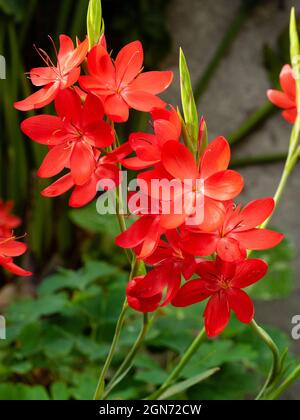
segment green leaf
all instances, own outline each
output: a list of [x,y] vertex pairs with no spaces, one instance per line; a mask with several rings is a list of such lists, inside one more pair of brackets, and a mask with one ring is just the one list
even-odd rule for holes
[[101,0],[90,0],[88,9],[87,18],[87,30],[89,42],[90,49],[98,43],[101,36],[104,32],[104,23],[102,17],[102,9]]
[[184,381],[178,383],[172,386],[165,391],[158,399],[160,400],[167,399],[173,396],[181,393],[185,391],[195,385],[199,383],[204,381],[216,373],[221,369],[217,368],[214,368],[193,377]]
[[0,385],[0,400],[11,400],[15,401],[20,400],[49,400],[49,397],[45,389],[41,386],[35,386],[31,387],[23,384],[17,384],[5,383]]
[[69,214],[71,219],[73,223],[81,228],[94,233],[98,233],[107,234],[112,237],[116,236],[120,233],[120,229],[118,223],[116,215],[111,215],[109,214],[105,215],[101,215],[97,213],[95,202],[91,204],[81,209],[71,210]]
[[247,289],[250,295],[255,299],[269,300],[288,297],[294,289],[294,271],[292,267],[292,262],[295,255],[295,250],[293,245],[286,237],[277,247],[261,252],[253,252],[251,257],[256,258],[261,258],[269,264],[269,269],[267,274],[263,279]]
[[50,391],[52,399],[53,400],[61,401],[64,400],[69,400],[71,395],[71,391],[64,382],[56,382],[51,385]]
[[134,378],[139,381],[149,383],[155,385],[162,385],[168,377],[168,375],[164,370],[160,368],[161,369],[156,368],[158,369],[155,369],[140,371],[136,373]]
[[189,144],[186,144],[194,154],[197,150],[198,140],[198,133],[199,127],[197,107],[195,101],[193,93],[192,85],[190,76],[185,57],[181,48],[180,50],[180,70],[181,92],[182,105],[185,123],[186,128],[188,136],[187,140]]

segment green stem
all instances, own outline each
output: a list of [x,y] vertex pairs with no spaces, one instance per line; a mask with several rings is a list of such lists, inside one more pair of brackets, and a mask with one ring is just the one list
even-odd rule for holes
[[277,389],[268,395],[266,397],[267,400],[275,400],[279,398],[288,388],[290,385],[300,377],[300,365],[298,365],[285,380]]
[[256,400],[260,400],[267,389],[277,378],[281,371],[281,359],[279,350],[276,344],[265,330],[261,327],[253,320],[251,323],[253,330],[259,338],[261,338],[271,351],[273,356],[272,366],[267,379],[262,389],[256,398]]
[[98,383],[94,397],[94,400],[101,400],[105,387],[105,380],[107,373],[109,369],[115,352],[120,336],[123,325],[125,318],[126,313],[129,307],[126,299],[125,302],[116,326],[114,337],[111,346],[109,353],[102,370],[99,379]]
[[139,335],[136,341],[125,359],[121,365],[113,376],[104,393],[102,399],[106,399],[110,393],[120,381],[118,379],[128,370],[129,370],[136,355],[139,351],[143,344],[146,336],[154,321],[155,315],[149,322],[149,315],[144,313],[143,325]]
[[234,144],[238,142],[244,138],[254,130],[257,126],[261,124],[268,119],[268,117],[274,114],[278,110],[270,102],[266,102],[265,104],[261,106],[248,117],[240,126],[240,127],[228,135],[229,143]]
[[238,168],[250,166],[255,165],[268,164],[286,161],[287,157],[287,153],[276,153],[278,154],[262,155],[250,157],[233,159],[231,162],[230,167],[233,168]]
[[165,390],[169,388],[179,376],[183,369],[188,363],[192,357],[196,352],[206,336],[205,328],[203,328],[197,336],[192,343],[187,349],[183,355],[179,363],[171,373],[164,383],[162,384],[160,388],[148,397],[145,399],[150,400],[155,400],[163,394]]

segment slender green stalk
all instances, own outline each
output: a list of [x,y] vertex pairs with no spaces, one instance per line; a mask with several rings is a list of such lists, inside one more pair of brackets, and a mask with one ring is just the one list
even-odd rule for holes
[[287,153],[278,153],[276,154],[265,155],[261,155],[250,157],[233,159],[231,162],[230,167],[233,168],[238,168],[257,165],[265,164],[269,164],[286,161],[287,157]]
[[281,363],[280,351],[275,343],[266,331],[261,327],[253,320],[251,324],[253,330],[264,342],[268,346],[272,353],[273,357],[272,366],[266,382],[265,383],[262,389],[256,398],[257,400],[261,398],[266,390],[276,379],[280,373],[282,368]]
[[163,394],[174,382],[178,378],[184,367],[185,367],[196,352],[206,336],[205,327],[199,333],[192,343],[187,349],[183,355],[180,361],[163,384],[162,384],[160,388],[148,397],[145,399],[150,400],[155,400]]
[[275,106],[269,102],[267,102],[261,106],[255,111],[234,131],[228,135],[228,139],[230,144],[234,144],[238,142],[244,138],[252,132],[257,126],[261,124],[277,111],[277,108],[273,107]]
[[270,400],[275,400],[279,398],[288,388],[290,385],[300,377],[300,365],[298,365],[288,376],[282,384],[274,391],[269,394],[270,395],[267,394],[265,399]]
[[129,307],[127,301],[125,301],[119,318],[117,324],[114,336],[109,353],[102,370],[99,379],[98,383],[94,397],[94,400],[101,400],[105,387],[105,380],[107,373],[109,369],[115,352],[120,336],[123,325],[125,318],[126,313]]
[[113,376],[104,393],[101,399],[105,399],[113,389],[119,382],[119,378],[129,369],[136,355],[139,351],[143,344],[145,338],[154,321],[155,317],[154,315],[149,322],[149,316],[146,312],[143,319],[143,325],[139,335],[136,341],[125,359],[121,365]]

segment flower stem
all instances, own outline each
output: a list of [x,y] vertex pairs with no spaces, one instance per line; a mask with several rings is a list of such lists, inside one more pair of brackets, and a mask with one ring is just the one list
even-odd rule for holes
[[274,391],[268,395],[266,397],[267,400],[275,400],[279,398],[293,382],[299,378],[300,374],[300,365],[298,365],[289,375],[281,385]]
[[261,327],[253,320],[251,323],[253,330],[259,338],[261,338],[271,351],[273,356],[273,360],[270,372],[266,381],[263,387],[255,399],[257,400],[261,399],[269,386],[273,384],[282,370],[280,353],[278,347],[266,331]]
[[203,341],[206,336],[205,327],[199,333],[192,343],[187,349],[183,355],[180,361],[163,384],[162,384],[160,388],[148,397],[145,399],[150,400],[155,400],[163,394],[165,390],[169,388],[179,376],[183,369],[188,363],[192,357],[198,349],[200,345]]
[[145,338],[155,319],[155,314],[149,321],[149,317],[148,313],[144,313],[143,325],[139,335],[135,343],[121,365],[113,376],[110,382],[107,387],[106,391],[103,394],[102,399],[105,399],[119,382],[120,382],[120,378],[125,372],[129,370],[136,355],[142,346]]
[[105,381],[106,375],[110,366],[117,346],[125,318],[126,313],[129,307],[126,299],[125,301],[122,310],[117,323],[114,336],[108,356],[106,360],[103,368],[101,372],[96,390],[94,397],[94,400],[101,400],[105,387]]

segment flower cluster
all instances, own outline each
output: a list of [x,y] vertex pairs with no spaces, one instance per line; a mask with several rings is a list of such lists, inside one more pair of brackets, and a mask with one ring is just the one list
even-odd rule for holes
[[[21,126],[24,133],[34,141],[47,146],[49,150],[38,172],[38,176],[46,178],[65,173],[41,193],[46,197],[55,197],[72,189],[69,206],[81,207],[95,198],[101,179],[111,179],[115,188],[120,182],[120,166],[137,171],[139,189],[135,200],[140,203],[138,211],[133,212],[138,219],[115,239],[120,247],[132,249],[138,258],[151,268],[146,275],[134,277],[127,286],[128,304],[137,311],[150,312],[167,305],[186,306],[209,299],[204,315],[207,334],[213,336],[219,334],[227,325],[232,309],[241,322],[248,323],[253,319],[254,311],[252,301],[242,289],[260,280],[267,273],[267,264],[259,259],[247,259],[247,250],[262,250],[276,246],[283,238],[283,234],[259,228],[261,224],[270,217],[274,208],[273,198],[256,200],[243,207],[234,202],[243,189],[243,178],[238,172],[228,169],[230,161],[230,148],[226,138],[219,136],[206,146],[203,140],[203,118],[200,127],[197,157],[181,142],[182,124],[177,111],[158,97],[171,83],[173,76],[169,71],[142,72],[143,49],[139,40],[126,45],[113,60],[107,49],[104,36],[88,53],[88,41],[84,41],[75,48],[69,37],[61,35],[56,66],[45,53],[41,53],[47,67],[30,70],[30,78],[35,86],[45,86],[23,101],[15,103],[16,109],[25,110],[43,107],[54,100],[57,116],[39,115],[26,119]],[[119,145],[115,132],[114,125],[128,120],[130,108],[151,114],[153,133],[132,133],[127,142]],[[290,75],[282,75],[282,86],[292,94]],[[154,184],[162,185],[167,180],[170,189],[154,188]],[[82,63],[87,73],[79,76]],[[289,108],[289,116],[294,112]]]
[[[130,107],[142,111],[149,111],[155,107],[164,107],[165,103],[155,95],[166,89],[171,82],[173,76],[171,72],[142,72],[143,50],[140,42],[133,42],[125,46],[113,61],[107,50],[104,36],[100,41],[88,54],[88,39],[86,39],[75,48],[72,41],[67,35],[61,35],[56,66],[43,51],[39,52],[47,66],[30,70],[30,79],[35,86],[46,86],[22,101],[14,104],[18,110],[30,110],[44,107],[54,100],[57,116],[47,115],[40,115],[28,118],[21,125],[22,131],[35,142],[48,146],[48,152],[38,172],[38,176],[44,178],[53,177],[64,171],[64,175],[41,193],[47,197],[56,197],[72,189],[69,206],[80,207],[91,201],[96,195],[97,188],[102,179],[111,179],[114,185],[118,185],[120,178],[118,163],[131,152],[130,144],[126,143],[118,148],[113,147],[117,141],[113,127],[114,122],[128,121]],[[85,64],[88,70],[88,75],[81,75],[81,64]],[[81,88],[76,85],[78,81]]]
[[13,201],[5,202],[0,199],[0,266],[1,266],[8,271],[16,275],[23,276],[30,276],[32,273],[23,269],[18,266],[13,262],[13,258],[23,255],[26,252],[27,248],[26,244],[23,243],[16,240],[17,239],[13,234],[13,229],[19,227],[21,223],[21,219],[11,213],[13,206]]

